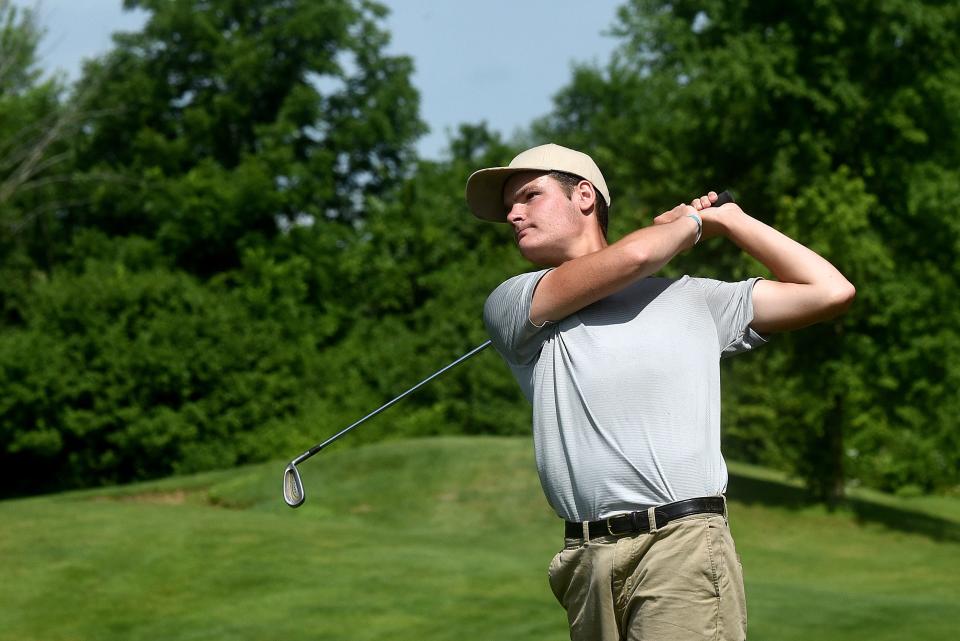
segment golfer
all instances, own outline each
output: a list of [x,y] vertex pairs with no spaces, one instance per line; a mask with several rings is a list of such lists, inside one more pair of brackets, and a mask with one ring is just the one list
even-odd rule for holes
[[[510,223],[521,255],[542,269],[511,278],[497,287],[485,303],[484,320],[493,342],[532,405],[535,454],[541,484],[551,506],[566,523],[564,545],[547,570],[552,591],[566,610],[573,641],[745,639],[746,607],[741,569],[728,526],[724,494],[729,476],[720,449],[720,358],[762,346],[767,334],[809,325],[841,314],[853,300],[855,288],[824,258],[729,203],[714,208],[714,191],[659,215],[651,226],[637,230],[612,244],[605,239],[611,195],[596,163],[585,154],[550,143],[522,152],[506,167],[482,169],[470,175],[465,194],[473,214],[484,220]],[[714,236],[724,236],[768,268],[777,279],[728,282],[685,276],[674,280],[652,276],[677,254]]]

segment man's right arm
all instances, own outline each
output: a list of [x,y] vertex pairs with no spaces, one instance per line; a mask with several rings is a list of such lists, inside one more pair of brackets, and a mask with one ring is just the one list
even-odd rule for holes
[[631,284],[658,271],[678,253],[693,246],[697,235],[698,223],[686,214],[698,212],[693,206],[681,204],[669,212],[677,216],[672,222],[643,228],[598,251],[569,260],[548,273],[541,279],[534,293],[530,313],[530,321],[539,326],[548,321],[558,321],[593,303],[619,291]]

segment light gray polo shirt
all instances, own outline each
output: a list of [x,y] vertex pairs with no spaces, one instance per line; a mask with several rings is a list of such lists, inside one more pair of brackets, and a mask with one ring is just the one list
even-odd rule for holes
[[752,291],[757,278],[734,283],[685,276],[679,279],[646,278],[559,321],[537,327],[528,319],[534,290],[546,270],[518,275],[504,282],[486,299],[484,321],[496,349],[507,362],[533,408],[533,431],[536,461],[541,483],[548,501],[562,519],[575,522],[600,519],[615,514],[694,497],[724,493],[729,476],[720,449],[720,359],[766,342],[748,326],[753,318]]

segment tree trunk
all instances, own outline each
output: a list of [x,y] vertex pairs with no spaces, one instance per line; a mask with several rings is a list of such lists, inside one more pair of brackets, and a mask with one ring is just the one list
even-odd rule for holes
[[824,433],[828,455],[826,468],[827,476],[824,480],[823,488],[828,509],[833,510],[845,501],[845,477],[844,454],[843,425],[844,420],[843,403],[843,396],[835,393],[833,407],[827,416]]

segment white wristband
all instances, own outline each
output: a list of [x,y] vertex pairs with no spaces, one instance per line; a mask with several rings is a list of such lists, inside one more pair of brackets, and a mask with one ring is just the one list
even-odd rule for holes
[[697,213],[691,213],[686,215],[691,218],[696,222],[697,226],[697,230],[694,245],[698,243],[701,237],[702,231],[702,219]]

